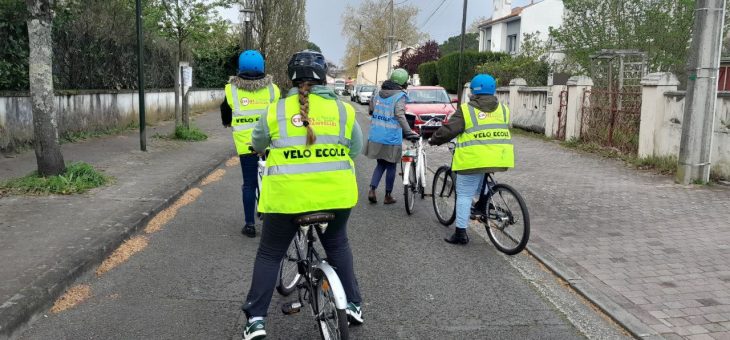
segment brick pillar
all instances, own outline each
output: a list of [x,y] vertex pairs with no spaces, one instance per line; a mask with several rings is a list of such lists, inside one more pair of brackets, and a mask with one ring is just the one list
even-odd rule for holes
[[591,78],[586,76],[574,76],[569,79],[567,83],[568,95],[568,101],[565,139],[569,140],[580,137],[580,133],[582,117],[582,109],[585,102],[586,105],[590,94],[585,92],[590,90],[594,84]]
[[651,73],[644,77],[641,82],[642,88],[642,98],[640,124],[638,157],[647,157],[654,156],[655,144],[655,135],[665,120],[665,92],[676,91],[679,84],[677,77],[671,73],[665,72],[661,73]]

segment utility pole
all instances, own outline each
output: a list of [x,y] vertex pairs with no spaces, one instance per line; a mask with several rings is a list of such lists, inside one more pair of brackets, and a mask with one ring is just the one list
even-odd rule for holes
[[146,142],[145,97],[144,72],[143,53],[143,38],[141,4],[141,0],[136,0],[136,14],[137,36],[137,51],[138,85],[139,97],[138,101],[140,140],[140,151],[146,151]]
[[465,34],[467,14],[467,0],[463,0],[463,12],[461,32],[459,64],[457,82],[457,95],[459,103],[463,102],[462,101],[463,86],[462,82],[463,68],[463,58],[465,39]]
[[391,15],[390,26],[390,34],[387,41],[388,45],[388,59],[387,72],[388,76],[389,76],[392,70],[392,52],[394,37],[394,1],[392,0],[390,2],[390,11]]
[[359,25],[358,38],[358,65],[360,64],[361,60],[361,40],[362,28],[362,24]]
[[676,181],[685,185],[694,182],[708,183],[709,179],[711,164],[712,143],[714,128],[717,93],[717,80],[719,68],[721,45],[724,21],[725,0],[696,0],[695,5],[695,16],[693,34],[688,65],[688,79],[677,172]]

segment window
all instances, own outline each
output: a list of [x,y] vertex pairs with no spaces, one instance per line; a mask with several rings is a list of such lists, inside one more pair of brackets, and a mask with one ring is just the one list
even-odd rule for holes
[[492,43],[491,39],[487,40],[486,43],[485,50],[487,51],[491,51],[491,41]]
[[507,36],[507,48],[508,46],[507,52],[512,54],[517,53],[517,35],[515,34],[516,35],[511,35]]

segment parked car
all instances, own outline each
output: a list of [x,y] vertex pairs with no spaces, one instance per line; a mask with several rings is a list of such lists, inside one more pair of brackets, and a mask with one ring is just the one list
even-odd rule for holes
[[357,85],[356,84],[350,92],[350,100],[353,102],[355,102],[360,88],[364,85]]
[[346,95],[346,83],[344,79],[336,79],[334,83],[334,90],[337,95]]
[[357,95],[356,100],[358,103],[363,104],[369,104],[371,99],[373,95],[377,88],[373,85],[363,85],[360,89]]
[[437,86],[412,86],[407,88],[408,98],[406,104],[406,118],[409,124],[414,131],[421,134],[425,137],[429,137],[436,130],[449,120],[448,119],[456,110],[455,104],[459,103],[457,98],[451,99],[449,95],[443,87]]

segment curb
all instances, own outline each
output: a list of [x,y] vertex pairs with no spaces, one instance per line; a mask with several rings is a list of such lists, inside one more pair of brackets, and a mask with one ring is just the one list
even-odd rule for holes
[[663,338],[648,326],[629,312],[609,298],[609,297],[585,280],[578,274],[557,260],[539,245],[534,243],[528,245],[526,249],[530,255],[534,257],[556,275],[568,283],[572,289],[576,291],[595,305],[612,319],[624,328],[636,338],[651,340]]
[[[613,320],[635,337],[641,339],[651,340],[664,339],[664,338],[644,323],[622,307],[613,301],[605,294],[593,286],[574,271],[554,258],[550,253],[541,246],[534,243],[527,243],[526,251],[549,269],[554,274],[568,283],[570,287],[596,306]],[[428,167],[427,168],[433,175],[436,171]]]
[[218,153],[203,167],[191,170],[194,174],[193,179],[177,190],[171,196],[150,209],[142,212],[129,220],[116,222],[114,226],[125,226],[116,232],[106,235],[84,250],[70,263],[65,265],[61,264],[37,279],[36,284],[24,292],[29,302],[23,305],[16,305],[7,307],[8,311],[0,315],[0,340],[12,339],[22,333],[29,325],[46,311],[60,295],[78,279],[98,265],[127,239],[139,231],[157,214],[168,207],[187,191],[196,185],[212,171],[220,166],[232,156],[232,151]]

